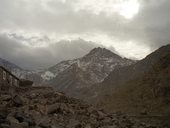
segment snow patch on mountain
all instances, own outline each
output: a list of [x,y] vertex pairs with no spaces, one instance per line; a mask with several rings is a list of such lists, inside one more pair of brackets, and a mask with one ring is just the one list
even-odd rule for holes
[[18,77],[24,79],[28,79],[34,81],[34,83],[38,84],[39,83],[48,83],[55,86],[58,81],[62,81],[57,84],[60,84],[62,88],[68,88],[73,84],[77,84],[73,87],[79,88],[88,87],[96,83],[102,82],[109,74],[111,72],[118,67],[131,65],[135,61],[124,58],[123,58],[112,52],[104,48],[96,48],[92,50],[89,53],[83,57],[76,59],[63,61],[49,68],[45,69],[31,71],[27,70],[25,70],[14,64],[0,58],[0,66],[1,64]]
[[46,71],[45,73],[40,76],[44,79],[42,80],[48,80],[52,79],[56,77],[56,75],[49,71]]

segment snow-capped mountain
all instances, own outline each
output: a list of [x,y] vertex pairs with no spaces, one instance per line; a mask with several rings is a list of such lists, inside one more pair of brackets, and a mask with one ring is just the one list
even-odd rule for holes
[[14,64],[2,59],[0,59],[0,64],[7,68],[9,70],[13,73],[20,78],[25,78],[34,81],[35,84],[39,84],[43,85],[43,84],[56,86],[54,87],[69,94],[72,94],[76,92],[75,90],[79,90],[84,88],[88,88],[92,86],[94,84],[102,82],[109,74],[111,72],[115,69],[119,67],[127,66],[132,64],[135,63],[134,61],[126,58],[123,58],[116,54],[104,48],[99,47],[92,50],[86,55],[83,57],[76,59],[63,61],[47,69],[31,71],[27,70],[25,70]]
[[134,61],[124,58],[123,58],[112,52],[104,48],[94,48],[96,49],[91,50],[88,54],[81,58],[76,59],[72,60],[63,61],[52,67],[51,67],[45,71],[40,73],[41,78],[42,78],[44,83],[47,83],[56,87],[60,90],[72,95],[77,90],[90,87],[94,84],[102,82],[109,74],[111,72],[116,68],[120,67],[125,66],[131,65]]

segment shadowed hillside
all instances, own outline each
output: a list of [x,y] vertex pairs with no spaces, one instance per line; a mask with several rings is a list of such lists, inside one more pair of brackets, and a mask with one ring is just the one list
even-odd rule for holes
[[[131,114],[140,115],[142,114],[147,115],[152,115],[169,116],[170,114],[170,45],[168,45],[161,48],[150,55],[143,60],[134,65],[121,69],[117,72],[113,71],[110,76],[106,79],[105,80],[102,86],[103,89],[109,86],[112,90],[108,93],[103,93],[101,97],[99,99],[98,105],[103,107],[111,111],[120,111]],[[103,92],[100,89],[101,93]]]

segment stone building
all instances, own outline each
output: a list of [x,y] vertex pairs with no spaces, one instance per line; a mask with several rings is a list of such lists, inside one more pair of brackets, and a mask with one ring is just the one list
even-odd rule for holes
[[0,91],[4,90],[8,91],[12,88],[19,87],[20,81],[20,79],[18,78],[13,74],[5,68],[2,66],[0,66]]

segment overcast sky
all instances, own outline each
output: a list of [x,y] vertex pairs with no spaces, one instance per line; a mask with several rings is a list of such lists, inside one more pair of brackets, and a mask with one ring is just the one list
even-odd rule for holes
[[134,58],[141,59],[154,50],[162,46],[170,43],[170,0],[0,0],[0,57],[11,61],[24,68],[33,69],[40,67],[47,67],[55,64],[62,60],[75,58],[83,56],[90,50],[95,47],[106,47],[117,52],[121,55],[130,58]]

